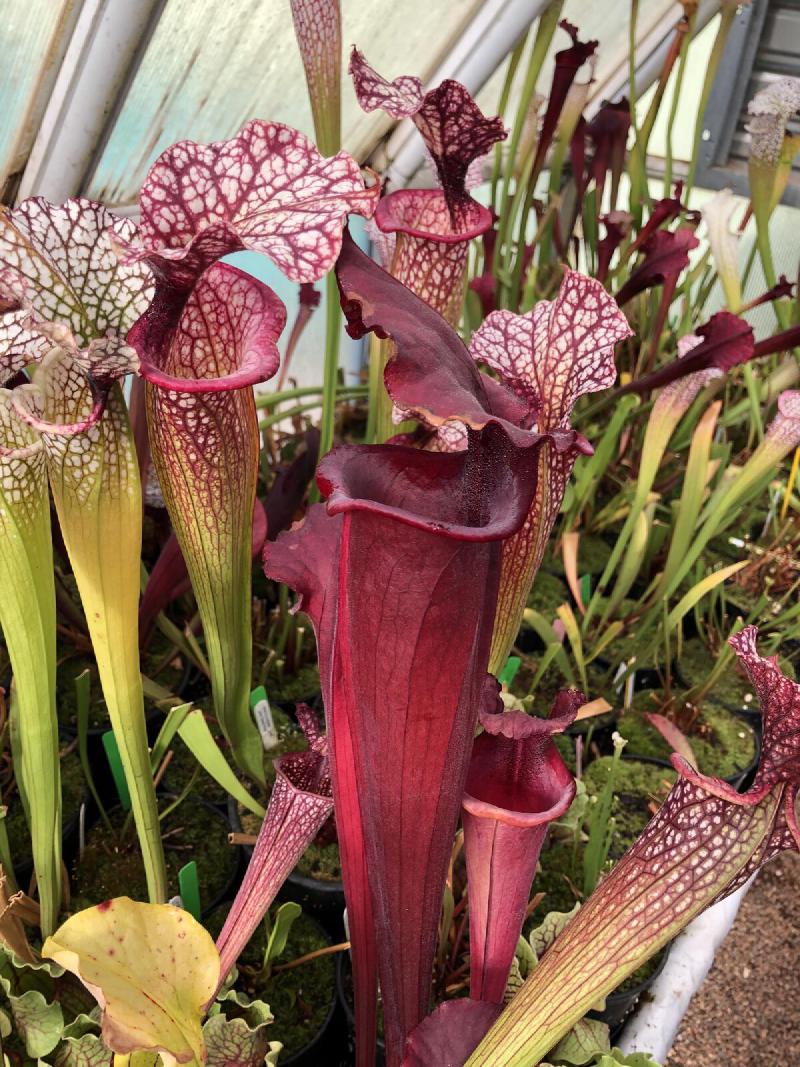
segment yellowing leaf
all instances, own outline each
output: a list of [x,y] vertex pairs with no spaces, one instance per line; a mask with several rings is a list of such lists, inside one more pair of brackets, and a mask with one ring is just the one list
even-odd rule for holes
[[71,916],[45,943],[41,952],[77,976],[92,993],[103,1010],[102,1034],[105,1044],[116,1053],[127,1054],[138,1051],[159,1051],[165,1064],[204,1062],[205,1054],[201,1025],[205,1006],[213,995],[219,980],[219,957],[209,933],[186,912],[174,906],[136,902],[121,896]]

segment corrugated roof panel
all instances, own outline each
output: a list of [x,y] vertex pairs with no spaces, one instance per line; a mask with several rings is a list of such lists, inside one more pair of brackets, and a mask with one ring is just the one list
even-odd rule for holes
[[[88,195],[115,206],[133,203],[150,164],[162,150],[175,141],[188,138],[202,142],[230,137],[250,117],[269,117],[313,133],[300,58],[294,37],[288,0],[240,0],[235,4],[220,4],[211,0],[169,0],[150,42],[89,183]],[[358,44],[377,68],[391,76],[409,71],[425,76],[434,68],[480,4],[480,0],[449,0],[445,3],[432,3],[428,0],[372,0],[366,5],[346,0],[343,4],[343,45]],[[348,80],[343,96],[344,146],[356,154],[361,153],[386,120],[380,115],[364,115],[359,109]]]
[[3,23],[2,33],[3,51],[0,85],[0,191],[9,177],[23,168],[32,143],[80,4],[79,0],[4,0],[2,7]]

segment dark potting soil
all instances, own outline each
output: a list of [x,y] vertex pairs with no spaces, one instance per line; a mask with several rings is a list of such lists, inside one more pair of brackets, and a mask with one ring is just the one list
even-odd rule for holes
[[[227,887],[237,857],[227,840],[228,829],[224,818],[216,817],[212,809],[190,798],[184,801],[161,822],[169,891],[178,893],[178,872],[189,861],[196,860],[202,906],[207,907]],[[122,831],[126,816],[120,807],[108,813],[115,834],[110,835],[103,821],[98,822],[87,835],[84,853],[73,865],[72,885],[74,910],[117,896],[125,895],[137,900],[147,900],[146,878],[132,818],[123,838]]]
[[325,882],[341,882],[342,874],[338,842],[333,842],[322,845],[313,842],[301,857],[296,867],[296,871],[306,877]]
[[75,688],[75,680],[88,669],[90,673],[90,697],[88,723],[90,728],[110,727],[108,713],[104,699],[94,658],[88,655],[72,655],[67,658],[59,659],[57,669],[57,684],[56,705],[59,724],[77,730],[77,704]]
[[[180,795],[197,769],[197,775],[191,789],[192,794],[217,805],[224,805],[229,794],[206,771],[198,767],[197,760],[178,734],[169,746],[173,754],[162,780],[163,789],[175,795]],[[202,711],[212,734],[231,764],[232,762],[227,743],[222,735],[213,712],[213,705],[210,697],[196,703],[196,707]]]
[[[352,969],[348,955],[343,955],[339,961],[341,990],[347,1007],[347,1012],[352,1025],[354,1021],[354,999]],[[378,1040],[384,1041],[384,1018],[380,993],[378,997],[376,1031]]]
[[[262,923],[246,947],[237,964],[239,973],[234,987],[252,998],[261,1000],[269,1005],[275,1020],[269,1031],[270,1040],[282,1041],[284,1047],[280,1057],[283,1061],[309,1044],[326,1022],[335,998],[335,954],[327,954],[286,971],[273,972],[266,980],[260,973],[266,946],[266,934]],[[302,912],[293,924],[283,953],[272,963],[278,967],[327,946],[331,943],[319,926]],[[210,932],[215,938],[223,926],[228,909],[221,907],[214,910],[205,923]],[[274,920],[274,908],[271,913]]]
[[[5,824],[9,839],[11,855],[17,867],[32,861],[30,832],[19,794],[15,788],[11,796],[4,796],[4,802],[8,807]],[[86,785],[77,751],[73,750],[60,759],[62,802],[62,825],[76,815],[86,794]]]
[[[705,774],[726,778],[736,775],[750,766],[756,754],[756,736],[748,723],[722,706],[707,702],[702,708],[695,727],[687,736],[699,765],[699,770]],[[618,731],[628,740],[627,753],[633,756],[645,756],[668,761],[674,749],[637,711],[659,711],[659,701],[653,700],[650,692],[635,694],[632,710],[622,715],[618,721]]]

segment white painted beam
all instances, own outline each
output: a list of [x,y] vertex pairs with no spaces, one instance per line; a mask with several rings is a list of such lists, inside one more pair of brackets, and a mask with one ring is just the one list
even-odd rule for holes
[[54,202],[59,202],[79,192],[114,109],[154,19],[163,5],[163,0],[84,0],[22,178],[18,199],[39,194]]

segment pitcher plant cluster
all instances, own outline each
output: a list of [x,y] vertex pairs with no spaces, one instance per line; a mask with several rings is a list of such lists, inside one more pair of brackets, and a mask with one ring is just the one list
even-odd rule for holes
[[[584,117],[598,45],[559,19],[562,3],[551,3],[511,56],[500,116],[487,117],[458,81],[427,88],[413,75],[385,78],[354,48],[348,70],[360,107],[413,121],[430,157],[431,188],[390,189],[340,147],[341,27],[337,0],[291,0],[318,142],[281,123],[255,119],[225,142],[173,144],[155,160],[140,191],[137,225],[84,198],[56,205],[36,196],[0,213],[0,621],[14,676],[9,701],[15,772],[30,826],[38,905],[5,881],[0,936],[17,957],[38,960],[23,931],[35,912],[44,940],[40,956],[77,975],[103,1008],[102,1042],[117,1055],[159,1052],[165,1063],[207,1060],[214,1001],[297,860],[334,811],[347,905],[359,1067],[374,1063],[379,1004],[389,1067],[458,1064],[533,1067],[601,1000],[707,906],[732,892],[781,850],[799,850],[800,687],[757,647],[756,617],[738,620],[722,670],[738,657],[762,703],[763,749],[755,781],[744,794],[674,755],[678,781],[638,841],[599,884],[508,1003],[508,983],[547,827],[568,812],[577,788],[553,738],[594,708],[585,667],[633,623],[641,653],[680,641],[681,624],[742,565],[702,572],[703,550],[765,492],[774,493],[783,519],[800,504],[782,468],[800,445],[797,288],[773,268],[768,229],[798,145],[785,128],[800,104],[796,80],[777,82],[751,103],[751,204],[735,228],[731,195],[719,193],[698,212],[688,207],[694,172],[657,193],[645,170],[649,137],[671,73],[682,76],[696,8],[688,2],[645,118],[621,98]],[[248,703],[253,681],[252,568],[262,555],[265,574],[312,624],[324,706],[324,733],[310,708],[297,709],[309,749],[280,758],[249,868],[217,942],[170,898],[147,732],[139,642],[179,590],[192,589],[199,619],[177,638],[209,675],[227,782],[247,798],[265,784],[264,746]],[[57,593],[52,543],[63,546],[81,603],[128,789],[147,877],[149,904],[115,898],[59,922],[64,908],[56,687]],[[256,499],[268,428],[279,422],[280,402],[252,390],[279,374],[287,311],[270,287],[226,260],[243,249],[265,256],[301,289],[301,312],[283,356],[287,361],[325,283],[328,324],[320,433],[308,440],[322,455],[307,505],[304,481],[282,517]],[[469,996],[432,1004],[430,987],[454,842],[462,824],[469,906]],[[523,626],[535,629],[568,681],[549,711],[509,697],[498,681]],[[582,530],[596,521],[595,488],[619,458],[637,456],[608,512],[622,524],[593,590],[580,583],[575,561]],[[331,447],[346,392],[337,374],[339,317],[369,351],[367,426]],[[575,600],[549,620],[526,606],[540,566],[557,542]],[[173,534],[142,592],[142,511],[148,492],[163,496]],[[769,653],[798,621],[787,595],[763,625]],[[656,487],[663,464],[677,465],[678,503],[665,521]],[[775,332],[758,342],[744,314],[758,304],[774,309]],[[745,304],[742,294],[756,256],[764,269],[766,290]],[[743,418],[751,429],[741,456],[718,443]],[[758,234],[749,265],[740,270],[740,237],[751,214]],[[545,55],[560,40],[546,99],[535,94]],[[347,230],[351,215],[367,220],[373,256]],[[242,1062],[274,1062],[275,1050],[259,1036]]]

